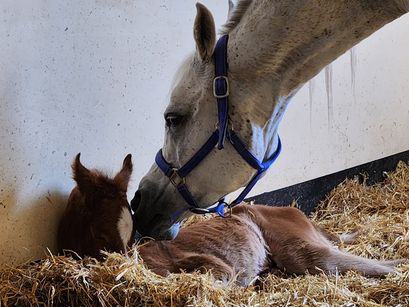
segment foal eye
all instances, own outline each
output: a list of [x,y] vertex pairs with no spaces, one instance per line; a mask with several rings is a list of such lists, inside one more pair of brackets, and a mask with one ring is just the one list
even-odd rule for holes
[[182,122],[184,118],[182,115],[174,113],[168,113],[164,115],[165,119],[167,128],[168,127],[175,127],[179,126]]

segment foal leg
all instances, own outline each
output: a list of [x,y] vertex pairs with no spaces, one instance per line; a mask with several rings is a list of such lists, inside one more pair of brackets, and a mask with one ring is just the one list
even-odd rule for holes
[[[340,272],[344,272],[350,270],[356,271],[368,276],[382,276],[387,274],[393,272],[395,267],[401,264],[409,263],[409,259],[403,259],[383,261],[375,260],[353,255],[339,250],[338,251],[334,250],[328,256],[326,264],[326,270],[333,273],[337,270]],[[339,236],[329,232],[317,225],[314,225],[317,231],[321,233],[327,240],[337,243],[343,242],[344,243],[353,243],[359,235],[365,232],[360,229],[350,233],[346,233]]]
[[380,261],[382,264],[393,268],[402,264],[409,264],[409,259],[399,259],[395,260],[392,260]]
[[220,259],[212,255],[194,255],[183,258],[175,263],[175,268],[179,273],[181,269],[182,270],[188,273],[192,272],[197,271],[204,273],[210,271],[216,279],[221,281],[226,284],[234,277],[234,272],[233,268],[228,265]]
[[273,258],[279,268],[284,270],[289,273],[299,274],[303,274],[307,271],[312,274],[316,274],[322,271],[333,274],[337,273],[343,273],[350,270],[358,272],[366,276],[376,277],[380,277],[393,272],[395,267],[400,264],[409,263],[408,259],[403,259],[387,261],[381,261],[373,259],[369,259],[344,252],[329,246],[307,242],[295,241],[293,246],[283,246]]
[[322,271],[330,273],[340,272],[340,273],[352,270],[356,271],[368,276],[382,276],[394,271],[395,266],[407,260],[401,260],[384,262],[365,258],[346,253],[334,248],[330,241],[338,242],[341,240],[349,242],[353,241],[360,233],[360,231],[353,232],[352,234],[337,236],[310,222],[300,211],[293,208],[272,208],[260,206],[249,207],[253,214],[251,216],[262,231],[266,243],[268,247],[272,258],[277,265],[277,267],[290,273],[303,274],[307,271],[314,274]]
[[394,268],[399,265],[405,263],[409,263],[409,259],[404,259],[385,261],[381,261],[373,259],[370,259],[354,255],[338,250],[334,249],[326,259],[326,271],[333,273],[337,271],[341,273],[347,271],[352,270],[360,273],[367,276],[380,277],[390,273],[394,272]]

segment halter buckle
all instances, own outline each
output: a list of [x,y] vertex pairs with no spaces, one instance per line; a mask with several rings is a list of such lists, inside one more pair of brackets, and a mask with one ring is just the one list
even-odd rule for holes
[[[229,96],[229,86],[228,77],[226,76],[218,76],[214,78],[213,83],[213,94],[215,98],[220,99],[225,98]],[[218,93],[217,86],[217,82],[220,80],[224,80],[226,89],[224,93]]]
[[172,173],[169,178],[169,179],[174,186],[177,187],[181,185],[186,183],[185,178],[180,176],[177,169],[176,168],[172,168]]

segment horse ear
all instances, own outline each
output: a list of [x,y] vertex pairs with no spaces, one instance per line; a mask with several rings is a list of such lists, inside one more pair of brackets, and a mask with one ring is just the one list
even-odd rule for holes
[[128,187],[129,181],[132,173],[133,167],[132,160],[132,156],[133,155],[129,154],[124,159],[122,168],[114,178],[114,181],[117,185],[122,191],[126,192]]
[[80,153],[78,153],[72,165],[73,174],[73,178],[76,182],[81,192],[84,192],[92,188],[92,179],[91,172],[81,164],[80,159]]
[[196,46],[199,53],[200,58],[203,60],[209,60],[213,53],[215,45],[216,39],[216,34],[215,25],[213,17],[211,13],[203,4],[196,3],[197,13],[194,24],[194,37],[196,42]]

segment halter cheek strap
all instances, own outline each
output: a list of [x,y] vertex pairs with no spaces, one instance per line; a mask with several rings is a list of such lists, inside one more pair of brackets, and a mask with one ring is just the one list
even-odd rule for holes
[[[228,69],[227,52],[228,34],[220,38],[216,45],[214,54],[215,68],[215,77],[213,83],[213,94],[217,100],[218,116],[218,126],[201,148],[181,167],[178,169],[172,166],[163,156],[162,149],[156,154],[155,162],[162,171],[170,180],[188,205],[190,211],[197,214],[216,213],[223,218],[225,205],[232,207],[242,202],[247,195],[264,173],[272,164],[281,152],[281,142],[279,137],[276,151],[266,160],[260,161],[248,150],[245,144],[235,132],[233,129],[229,128],[228,106],[229,84],[227,74]],[[247,185],[237,198],[229,204],[224,201],[224,197],[213,205],[207,208],[200,207],[186,185],[186,178],[191,171],[195,168],[205,159],[208,154],[216,148],[222,151],[226,139],[230,142],[233,147],[238,153],[256,172]],[[171,218],[172,222],[176,221],[177,217],[186,210],[183,209],[172,214]]]
[[218,144],[217,148],[220,150],[224,148],[224,142],[226,138],[227,134],[228,122],[228,108],[229,84],[227,75],[228,69],[227,53],[228,35],[223,35],[218,41],[216,45],[214,53],[215,69],[215,77],[213,81],[213,94],[217,100],[218,116],[218,129],[219,133]]

